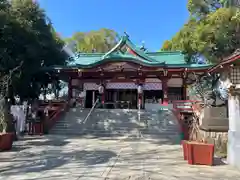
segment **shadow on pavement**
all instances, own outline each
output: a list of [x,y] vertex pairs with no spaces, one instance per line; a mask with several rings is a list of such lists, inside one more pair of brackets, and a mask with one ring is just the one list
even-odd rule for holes
[[117,156],[114,152],[110,151],[99,150],[91,151],[84,150],[80,151],[65,152],[61,152],[61,150],[50,150],[46,152],[44,151],[37,153],[32,152],[21,153],[21,156],[5,159],[0,158],[1,163],[5,162],[10,163],[11,163],[11,165],[2,167],[0,170],[0,175],[3,176],[14,175],[26,173],[43,172],[49,170],[51,170],[55,168],[60,167],[68,163],[74,163],[74,162],[82,166],[94,166],[94,165],[107,163],[110,159]]

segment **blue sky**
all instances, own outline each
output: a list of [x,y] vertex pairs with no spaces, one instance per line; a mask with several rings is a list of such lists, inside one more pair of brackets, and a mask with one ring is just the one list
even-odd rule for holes
[[128,33],[132,41],[139,45],[144,41],[147,48],[154,51],[159,50],[164,40],[170,39],[183,25],[187,20],[189,15],[186,6],[188,0],[168,0],[170,1],[162,0],[118,0],[38,0],[42,8],[44,8],[51,20],[58,33],[63,37],[69,37],[75,32],[79,31],[82,32],[86,32],[92,30],[97,30],[101,28],[109,28],[114,30],[121,34],[125,31]]

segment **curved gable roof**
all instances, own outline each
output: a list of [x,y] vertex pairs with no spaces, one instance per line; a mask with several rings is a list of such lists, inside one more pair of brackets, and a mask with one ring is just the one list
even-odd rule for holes
[[195,69],[199,68],[202,69],[210,67],[210,65],[204,64],[190,64],[185,61],[185,56],[179,51],[173,51],[147,52],[142,50],[133,44],[127,35],[121,37],[120,41],[109,51],[106,53],[76,53],[74,57],[69,57],[72,59],[66,68],[92,68],[105,63],[125,61],[126,62],[131,62],[151,67],[159,67],[180,68],[191,68]]

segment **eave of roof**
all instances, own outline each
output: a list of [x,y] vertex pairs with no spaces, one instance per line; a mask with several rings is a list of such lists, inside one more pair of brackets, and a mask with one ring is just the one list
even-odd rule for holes
[[240,51],[238,48],[233,54],[228,57],[224,59],[220,62],[214,65],[210,68],[208,70],[209,73],[216,71],[217,69],[223,66],[227,65],[232,64],[237,61],[240,60]]

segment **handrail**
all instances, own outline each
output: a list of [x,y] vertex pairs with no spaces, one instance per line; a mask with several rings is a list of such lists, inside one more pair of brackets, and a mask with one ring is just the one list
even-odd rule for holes
[[84,123],[87,121],[92,112],[99,101],[99,99],[98,97],[94,104],[85,118],[83,122]]

